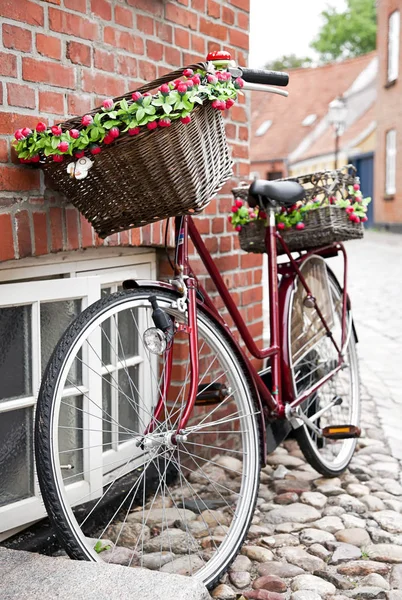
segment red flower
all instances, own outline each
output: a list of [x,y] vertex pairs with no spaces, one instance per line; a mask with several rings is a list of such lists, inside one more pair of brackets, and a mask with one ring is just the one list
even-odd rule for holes
[[63,162],[63,156],[59,155],[53,155],[53,157],[52,158],[54,162],[59,162],[59,163]]
[[210,74],[207,77],[207,79],[208,83],[212,84],[216,84],[218,82],[218,78],[214,75]]
[[235,80],[234,84],[235,88],[240,89],[244,87],[244,80],[240,77],[239,77]]
[[235,228],[236,231],[240,232],[242,228],[242,227],[241,225],[237,225]]
[[234,213],[236,213],[238,209],[239,208],[235,205],[234,204],[231,208],[231,211]]
[[346,213],[349,214],[355,213],[354,212],[354,208],[352,206],[348,206],[345,210]]
[[62,134],[62,130],[60,126],[55,126],[57,125],[53,126],[52,125],[51,130],[52,134],[56,136],[60,136]]
[[200,79],[199,75],[194,75],[192,78],[192,80],[194,84],[195,85],[199,85],[201,83],[201,79]]
[[23,128],[21,132],[24,137],[25,137],[29,136],[32,132],[32,130],[30,128],[26,127],[24,128]]
[[85,156],[85,152],[82,150],[80,151],[78,151],[74,153],[74,157],[78,159],[83,158]]
[[183,75],[187,77],[192,77],[194,75],[194,71],[191,69],[186,69],[183,71]]
[[366,222],[368,221],[368,217],[366,215],[360,218],[361,223],[362,222]]
[[280,221],[277,225],[277,229],[282,230],[286,229],[285,228],[285,223],[281,222]]
[[298,230],[303,230],[305,228],[305,224],[301,222],[300,222],[296,224],[295,228]]
[[132,95],[132,99],[134,102],[138,102],[142,101],[143,97],[141,93],[139,92],[134,92]]
[[145,92],[143,96],[146,97],[151,96],[153,95],[149,92]]
[[152,122],[147,123],[147,127],[149,130],[153,130],[157,128],[157,123],[156,121],[152,121]]
[[354,190],[356,191],[360,190],[360,185],[358,184],[354,184],[353,187]]
[[90,150],[91,154],[96,155],[100,153],[101,151],[101,147],[96,144],[91,144],[90,146]]
[[228,220],[231,224],[232,220],[232,215],[228,215]]
[[228,100],[227,98],[225,105],[226,109],[230,109],[235,103],[235,101],[234,100],[229,98]]
[[45,123],[41,122],[39,122],[36,127],[36,131],[39,133],[45,132],[47,128]]
[[140,128],[138,127],[133,127],[135,128],[131,128],[128,130],[128,134],[131,136],[138,135],[140,132]]
[[74,139],[78,139],[80,135],[80,131],[76,129],[72,129],[69,131],[70,137],[72,137]]
[[113,99],[108,98],[110,99],[105,99],[102,104],[103,108],[104,108],[107,110],[109,110],[113,108],[114,104]]
[[191,117],[192,116],[188,115],[184,117],[181,117],[180,121],[184,124],[187,124],[191,122]]
[[159,124],[160,127],[170,127],[171,125],[171,120],[168,118],[162,118],[164,119],[160,119]]
[[114,140],[114,138],[109,134],[107,135],[106,135],[103,141],[105,144],[109,144],[113,142]]
[[69,143],[65,141],[61,142],[60,142],[57,147],[60,152],[67,152],[69,148]]
[[20,141],[24,139],[24,135],[22,133],[22,129],[20,129],[15,132],[14,136],[17,141]]
[[235,205],[239,208],[243,206],[243,201],[241,199],[237,199],[235,202]]
[[181,83],[177,86],[177,90],[180,95],[182,95],[186,94],[187,90],[187,86],[183,83]]
[[93,117],[90,115],[86,115],[82,117],[82,125],[87,126],[91,125],[93,121]]
[[173,83],[175,88],[176,90],[178,86],[184,83],[183,82],[181,79],[176,79],[176,81],[175,79]]
[[187,89],[192,89],[194,85],[193,79],[192,81],[191,79],[189,80],[185,82],[184,81],[184,85],[186,85]]
[[218,81],[223,81],[224,77],[223,79],[223,73],[220,71],[219,70],[216,74],[216,77]]
[[263,211],[259,211],[259,216],[261,219],[265,219],[267,218],[267,214]]
[[226,106],[226,105],[225,101],[218,100],[214,100],[213,102],[212,100],[212,107],[218,110],[225,110]]
[[34,163],[38,163],[40,160],[40,156],[38,155],[34,155],[36,156],[31,157],[30,162]]
[[167,84],[162,84],[159,88],[159,90],[163,96],[168,95],[170,91],[169,85]]
[[115,139],[115,138],[119,137],[120,133],[118,127],[112,127],[109,131],[109,136],[110,136]]

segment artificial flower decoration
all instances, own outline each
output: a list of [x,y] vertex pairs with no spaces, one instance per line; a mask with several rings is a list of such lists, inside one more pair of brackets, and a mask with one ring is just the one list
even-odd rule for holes
[[143,132],[170,127],[173,121],[179,120],[184,126],[191,122],[191,113],[197,106],[209,101],[214,109],[222,111],[232,107],[244,83],[241,78],[234,79],[227,70],[217,71],[213,74],[200,70],[194,73],[192,69],[184,69],[183,78],[161,85],[156,94],[133,92],[130,99],[123,99],[116,102],[112,99],[105,99],[99,111],[82,117],[80,126],[74,129],[68,129],[59,124],[48,127],[42,122],[38,123],[34,131],[28,128],[19,129],[15,134],[13,143],[20,161],[24,163],[37,163],[51,156],[55,162],[62,162],[64,157],[74,156],[77,160],[89,153],[94,156],[100,153],[105,145],[113,144],[121,135],[126,133],[131,136],[136,136]]

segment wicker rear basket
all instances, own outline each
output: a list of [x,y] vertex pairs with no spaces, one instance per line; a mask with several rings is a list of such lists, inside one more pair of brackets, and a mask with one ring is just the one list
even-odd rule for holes
[[[224,124],[220,111],[214,110],[208,101],[191,112],[192,121],[184,126],[178,119],[167,129],[145,130],[135,137],[124,132],[112,145],[103,147],[102,152],[94,158],[86,152],[94,163],[85,179],[78,180],[67,175],[66,164],[48,161],[41,165],[45,172],[49,186],[63,193],[67,198],[87,219],[102,238],[122,230],[142,226],[168,217],[201,212],[230,176],[232,171],[232,162],[227,145]],[[182,69],[145,85],[138,89],[142,94],[183,75]],[[81,128],[81,116],[63,123],[63,129]],[[192,69],[203,68],[204,64],[192,65]],[[132,92],[114,100],[131,97]]]
[[[322,206],[305,214],[305,229],[301,230],[291,229],[280,232],[285,242],[291,251],[298,251],[321,247],[335,242],[363,238],[363,223],[355,223],[350,221],[344,209],[337,206]],[[243,226],[239,234],[240,246],[245,252],[262,253],[266,252],[265,241],[266,228],[263,221],[253,221]],[[277,246],[278,254],[285,254],[281,245],[278,241]]]

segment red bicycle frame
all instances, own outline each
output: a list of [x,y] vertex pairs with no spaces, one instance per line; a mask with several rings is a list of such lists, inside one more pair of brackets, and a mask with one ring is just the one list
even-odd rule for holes
[[[179,432],[184,429],[196,402],[198,375],[198,362],[197,305],[201,304],[208,313],[223,326],[240,353],[253,382],[261,408],[262,418],[286,418],[285,405],[295,408],[315,392],[338,372],[342,367],[344,346],[346,341],[346,325],[348,305],[347,286],[347,258],[344,246],[338,243],[316,249],[294,259],[281,235],[276,230],[274,209],[269,211],[269,222],[266,232],[266,244],[268,259],[269,315],[270,325],[270,346],[266,348],[258,348],[251,336],[246,325],[197,229],[193,220],[190,216],[175,218],[176,259],[178,272],[185,282],[188,300],[188,323],[185,328],[189,336],[191,380],[189,394],[177,430]],[[315,304],[315,308],[328,336],[332,341],[338,353],[338,364],[334,369],[302,394],[296,397],[291,376],[291,359],[287,332],[290,300],[293,292],[296,277],[298,277],[308,296]],[[317,304],[301,271],[301,265],[312,253],[325,257],[335,256],[340,252],[344,255],[344,273],[341,348],[336,342],[322,312]],[[233,336],[228,326],[215,307],[212,301],[192,270],[188,254],[188,237],[190,237],[204,265],[227,309],[248,351],[258,359],[271,359],[272,390],[268,389],[262,379]],[[277,243],[281,244],[290,262],[277,265]],[[278,288],[278,272],[282,275],[281,283]],[[197,297],[197,289],[201,292],[202,300]],[[170,382],[170,374],[166,380]]]

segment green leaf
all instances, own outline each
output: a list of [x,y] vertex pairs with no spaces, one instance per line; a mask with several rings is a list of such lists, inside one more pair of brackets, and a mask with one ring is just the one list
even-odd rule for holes
[[117,124],[115,120],[109,120],[104,123],[103,124],[104,129],[109,129],[113,127]]
[[150,115],[154,115],[156,111],[155,107],[151,106],[148,107],[144,109],[146,114]]
[[44,151],[45,156],[48,156],[53,153],[52,148],[48,147],[46,147]]
[[53,137],[51,141],[51,145],[52,149],[56,149],[59,143],[59,139],[55,137]]
[[142,105],[145,109],[146,108],[149,106],[150,106],[151,102],[154,104],[152,96],[145,96],[143,99]]
[[90,135],[91,140],[93,140],[93,141],[98,139],[99,131],[97,127],[93,127],[91,130]]
[[158,98],[153,99],[152,104],[154,106],[163,106],[163,105],[165,102],[164,98],[162,97]]
[[172,106],[166,103],[162,105],[162,107],[165,114],[169,114],[173,111]]
[[136,117],[138,121],[142,121],[144,119],[145,115],[145,110],[141,107],[139,107],[138,111],[137,109]]
[[99,113],[94,116],[94,123],[95,125],[99,125],[101,120],[101,116]]
[[127,100],[125,98],[120,101],[120,107],[125,111],[127,111],[129,107],[128,106]]

